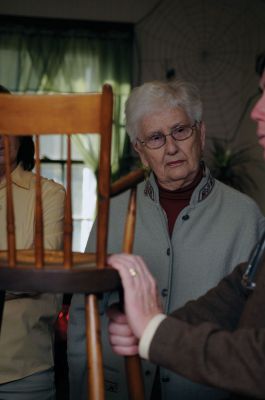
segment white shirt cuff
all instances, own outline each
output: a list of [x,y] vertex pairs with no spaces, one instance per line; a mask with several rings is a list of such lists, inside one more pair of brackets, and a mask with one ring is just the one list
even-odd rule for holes
[[139,353],[141,357],[145,359],[149,359],[149,349],[154,335],[158,327],[162,321],[166,318],[166,314],[158,314],[154,317],[153,317],[147,325],[140,340],[139,345]]

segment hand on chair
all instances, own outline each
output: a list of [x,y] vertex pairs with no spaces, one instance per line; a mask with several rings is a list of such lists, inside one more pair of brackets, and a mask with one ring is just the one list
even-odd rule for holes
[[127,254],[121,254],[117,255],[113,255],[108,258],[108,264],[119,271],[124,289],[124,308],[125,314],[120,311],[117,305],[111,307],[108,311],[108,315],[110,319],[109,328],[110,342],[115,352],[122,355],[130,355],[137,354],[138,350],[138,340],[142,335],[147,325],[153,317],[162,312],[162,308],[158,294],[156,283],[143,260],[141,257]]

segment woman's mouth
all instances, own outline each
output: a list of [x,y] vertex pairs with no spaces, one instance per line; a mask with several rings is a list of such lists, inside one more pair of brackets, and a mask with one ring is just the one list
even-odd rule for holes
[[167,166],[171,167],[175,167],[183,164],[184,162],[184,160],[174,160],[176,161],[171,161],[167,163]]

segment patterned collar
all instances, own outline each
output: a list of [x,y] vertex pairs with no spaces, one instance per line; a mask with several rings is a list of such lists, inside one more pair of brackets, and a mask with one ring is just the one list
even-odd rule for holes
[[[197,201],[200,202],[204,200],[208,197],[212,190],[214,186],[215,182],[215,180],[213,176],[212,176],[210,172],[207,178],[207,181],[205,182],[203,186],[200,190],[198,194],[198,196]],[[202,180],[203,182],[203,179]]]
[[[214,178],[205,164],[203,164],[204,172],[203,177],[195,189],[192,195],[191,202],[192,204],[198,203],[204,200],[209,196],[212,191],[215,184],[215,180]],[[153,173],[151,173],[150,177],[145,181],[144,192],[145,196],[148,196],[153,202],[158,201],[159,197],[158,193],[158,189]]]

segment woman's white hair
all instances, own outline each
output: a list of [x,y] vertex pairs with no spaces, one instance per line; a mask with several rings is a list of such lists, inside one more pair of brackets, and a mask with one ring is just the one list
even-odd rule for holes
[[191,122],[200,122],[202,118],[202,103],[198,88],[192,83],[181,80],[166,82],[156,81],[145,83],[142,85],[133,89],[126,103],[125,111],[126,123],[126,129],[132,143],[134,143],[139,133],[140,125],[142,118],[150,114],[168,109],[180,108],[185,111]]

